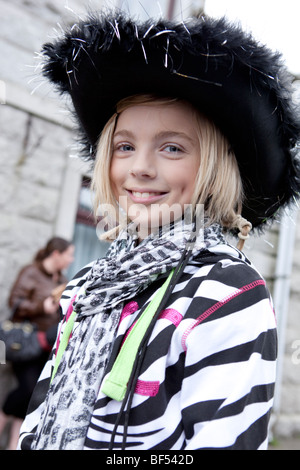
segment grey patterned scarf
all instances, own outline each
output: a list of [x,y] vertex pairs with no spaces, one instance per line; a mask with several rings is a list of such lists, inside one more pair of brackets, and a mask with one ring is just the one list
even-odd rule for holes
[[[106,257],[95,262],[85,283],[82,287],[74,304],[74,309],[77,313],[76,322],[68,345],[43,405],[43,411],[32,448],[37,450],[82,449],[108,360],[122,310],[125,302],[144,290],[159,276],[168,272],[177,265],[188,242],[193,226],[181,220],[170,226],[166,227],[154,236],[152,234],[138,245],[136,235],[129,230],[124,230],[112,244]],[[196,239],[192,256],[198,254],[202,249],[211,247],[224,241],[220,226],[214,225],[200,230]]]

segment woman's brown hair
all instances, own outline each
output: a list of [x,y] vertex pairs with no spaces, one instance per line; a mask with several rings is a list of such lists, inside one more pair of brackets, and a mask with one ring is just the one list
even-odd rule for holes
[[34,261],[40,262],[42,261],[51,255],[54,251],[59,251],[57,252],[62,253],[70,247],[72,243],[60,237],[52,237],[47,243],[44,248],[40,249],[35,256]]

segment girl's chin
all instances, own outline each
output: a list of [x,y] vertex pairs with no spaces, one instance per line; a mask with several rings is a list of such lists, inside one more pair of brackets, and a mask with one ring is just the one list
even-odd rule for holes
[[148,206],[141,204],[135,204],[130,206],[127,210],[127,215],[131,221],[140,226],[151,230],[156,228],[170,224],[171,222],[180,218],[183,214],[183,209],[181,204],[174,204],[171,206],[167,204],[153,204]]
[[[159,218],[155,220],[151,219],[141,219],[141,217],[137,217],[135,218],[130,218],[130,220],[133,224],[133,228],[136,232],[139,240],[142,240],[146,238],[151,234],[156,233],[159,229],[161,227],[167,226],[175,220],[177,220],[177,218],[169,217]],[[181,213],[178,218],[181,218],[183,213]]]

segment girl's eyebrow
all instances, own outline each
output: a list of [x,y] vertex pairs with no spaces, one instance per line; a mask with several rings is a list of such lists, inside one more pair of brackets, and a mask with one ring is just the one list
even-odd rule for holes
[[114,138],[118,137],[131,138],[131,139],[134,138],[134,133],[129,130],[124,129],[114,133]]
[[[155,140],[166,139],[179,138],[177,137],[183,138],[189,141],[194,144],[195,143],[194,139],[187,134],[183,132],[174,131],[170,131],[166,130],[167,131],[162,131],[156,134],[155,134],[154,138]],[[134,139],[136,135],[132,131],[125,129],[119,131],[114,134],[114,138],[118,137]]]
[[176,131],[162,131],[155,135],[155,139],[159,140],[162,139],[170,139],[175,138],[175,139],[179,137],[179,138],[183,138],[189,141],[194,144],[195,143],[194,139],[184,132]]

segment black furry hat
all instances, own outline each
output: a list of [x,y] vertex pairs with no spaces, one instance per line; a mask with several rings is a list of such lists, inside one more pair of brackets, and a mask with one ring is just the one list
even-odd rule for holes
[[119,14],[91,15],[85,20],[73,26],[63,37],[52,44],[44,45],[44,75],[57,86],[60,92],[70,94],[80,130],[80,137],[86,156],[94,158],[97,141],[105,124],[114,112],[116,103],[121,99],[131,95],[149,93],[186,99],[212,119],[228,139],[237,158],[243,182],[246,197],[242,214],[255,227],[262,227],[265,221],[274,217],[280,207],[284,207],[299,195],[300,186],[296,150],[300,134],[300,126],[292,106],[290,86],[291,82],[278,54],[259,44],[251,37],[224,19],[218,20],[201,18],[178,24],[163,20],[138,23]]

